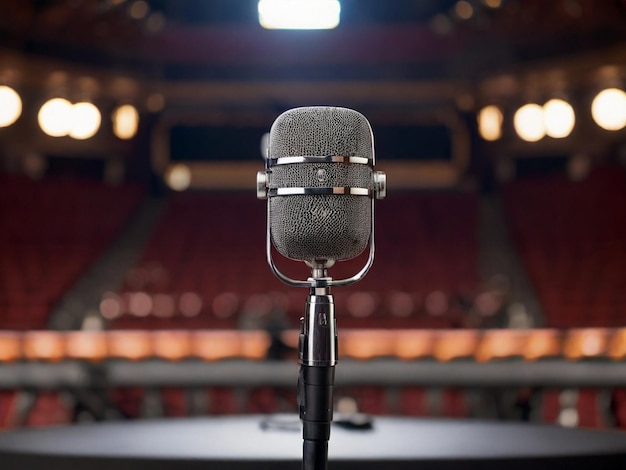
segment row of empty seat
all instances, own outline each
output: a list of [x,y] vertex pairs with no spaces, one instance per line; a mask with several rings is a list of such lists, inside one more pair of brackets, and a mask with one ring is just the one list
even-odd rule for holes
[[[203,316],[193,322],[194,327],[211,327],[212,300],[224,293],[231,293],[242,299],[258,294],[277,293],[292,299],[297,290],[301,300],[287,303],[288,317],[298,320],[304,305],[304,292],[285,286],[275,278],[267,265],[265,253],[265,232],[266,216],[264,202],[256,200],[253,192],[205,192],[172,195],[156,230],[146,247],[140,265],[128,273],[126,283],[121,290],[121,295],[139,292],[177,296],[194,291],[203,301]],[[423,292],[424,297],[431,292],[441,292],[454,310],[456,293],[474,290],[477,285],[477,199],[474,194],[449,192],[434,193],[416,192],[400,192],[379,203],[376,216],[377,233],[376,260],[369,274],[355,286],[336,289],[337,312],[346,312],[346,303],[352,294],[364,291],[374,294],[377,299],[383,299],[397,292]],[[333,277],[340,278],[356,273],[365,261],[366,253],[355,259],[339,263],[329,271]],[[311,274],[303,263],[284,259],[276,254],[279,268],[292,276],[305,279]],[[136,319],[118,318],[110,323],[113,328],[137,327],[141,325]],[[438,319],[423,326],[452,327],[455,322]],[[363,298],[363,315],[345,315],[355,317],[369,317],[370,302]],[[146,318],[143,323],[149,326],[155,319]]]
[[41,328],[46,325],[51,308],[111,243],[137,207],[144,193],[141,188],[133,186],[114,188],[95,181],[83,180],[48,178],[38,181],[15,175],[0,175],[0,268],[0,328],[17,329]]
[[591,326],[623,326],[626,320],[626,242],[626,172],[622,166],[599,167],[585,180],[576,182],[568,180],[563,176],[546,176],[520,180],[509,184],[503,193],[508,221],[517,248],[542,306],[547,326],[565,328]]
[[[161,315],[112,315],[111,328],[233,328],[249,313],[243,306],[250,297],[276,294],[290,300],[285,304],[288,320],[293,326],[303,310],[305,292],[282,285],[271,273],[265,259],[265,205],[250,192],[172,193],[157,229],[146,246],[139,265],[127,273],[126,282],[115,295],[125,300],[138,293],[153,307],[159,306]],[[572,182],[558,176],[524,179],[508,184],[503,193],[511,233],[536,291],[550,327],[623,326],[625,310],[626,264],[626,206],[620,203],[626,195],[626,172],[618,167],[596,169],[584,182]],[[469,192],[396,192],[377,204],[377,257],[369,276],[354,286],[335,289],[338,316],[343,315],[344,327],[403,327],[446,328],[478,325],[463,320],[478,289],[477,196]],[[48,179],[33,181],[19,176],[0,176],[0,275],[0,327],[13,329],[42,328],[52,307],[121,231],[144,194],[136,187],[113,188],[91,181]],[[404,320],[386,314],[388,298],[404,296],[403,303],[413,303],[413,313]],[[448,307],[445,315],[419,315],[419,301],[425,311],[426,297],[432,294]],[[338,279],[360,269],[365,254],[356,259],[338,263],[329,273]],[[277,258],[281,269],[296,277],[306,278],[309,274],[303,263]],[[194,315],[168,315],[182,304]],[[214,315],[215,303],[237,315]],[[233,298],[238,299],[239,307],[233,307]]]

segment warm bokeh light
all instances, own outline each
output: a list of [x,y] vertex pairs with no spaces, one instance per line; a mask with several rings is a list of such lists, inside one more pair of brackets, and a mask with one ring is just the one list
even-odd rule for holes
[[123,311],[123,307],[122,302],[118,295],[113,292],[107,292],[103,294],[103,295],[99,305],[100,314],[107,320],[112,320],[122,315]]
[[346,307],[349,314],[354,317],[359,317],[359,318],[371,316],[376,311],[376,301],[372,293],[366,292],[354,292],[347,298]]
[[395,356],[404,360],[410,360],[432,356],[433,352],[434,338],[433,331],[420,329],[402,330],[396,330],[394,341]]
[[409,293],[403,292],[393,292],[389,295],[388,302],[388,308],[391,314],[395,317],[409,317],[413,313],[415,306],[413,298]]
[[515,357],[521,357],[523,353],[528,334],[528,330],[495,329],[491,330],[486,330],[483,334],[475,354],[475,359],[479,362],[485,362],[498,359],[509,359]]
[[21,358],[21,339],[17,332],[9,331],[0,331],[0,362],[12,362]]
[[457,17],[461,19],[466,20],[470,19],[474,15],[474,10],[472,6],[468,1],[464,0],[459,0],[455,5],[454,10]]
[[545,329],[533,329],[530,333],[524,348],[524,358],[530,361],[550,357],[555,357],[560,354],[561,346],[561,340],[560,333],[555,330]]
[[82,140],[88,139],[94,136],[100,127],[101,121],[101,114],[97,107],[91,103],[87,102],[80,102],[73,105],[72,112],[71,126],[69,132],[69,136],[75,139]]
[[615,88],[610,88],[602,91],[593,99],[591,110],[593,119],[599,126],[606,130],[619,130],[626,127],[626,93],[622,90]]
[[433,356],[440,361],[447,361],[460,358],[473,356],[478,344],[478,333],[474,330],[451,330],[444,333],[437,333],[435,337]]
[[205,331],[195,331],[191,333],[191,351],[193,355],[201,359],[211,361],[234,357],[240,357],[242,348],[241,342],[241,332],[230,330],[207,330]]
[[159,112],[164,108],[165,104],[165,97],[160,93],[151,93],[146,100],[146,106],[147,110],[153,113]]
[[18,93],[13,89],[7,86],[0,86],[0,127],[7,127],[13,124],[20,117],[22,110],[22,102]]
[[65,344],[63,334],[59,332],[47,331],[28,331],[24,336],[22,340],[23,355],[26,359],[33,360],[39,360],[56,362],[61,360],[65,355]]
[[184,164],[174,164],[168,168],[165,176],[166,182],[171,189],[178,191],[183,191],[189,188],[191,181],[191,174],[190,170],[188,166]]
[[132,315],[139,317],[144,317],[148,316],[151,312],[153,307],[153,303],[152,298],[148,293],[144,292],[137,292],[130,294],[128,301],[128,312]]
[[113,131],[116,136],[121,139],[126,140],[133,138],[137,133],[139,121],[139,114],[136,108],[132,105],[126,104],[118,107],[112,112]]
[[497,8],[501,7],[502,3],[502,0],[483,0],[483,3],[488,7],[493,8]]
[[429,293],[426,297],[424,302],[424,306],[426,313],[434,317],[439,317],[444,315],[447,313],[449,306],[448,298],[444,292],[438,290]]
[[543,108],[537,104],[527,104],[518,109],[514,116],[514,127],[516,132],[520,138],[528,142],[534,142],[538,141],[544,137],[546,132],[544,123]]
[[156,331],[152,333],[152,337],[155,356],[161,358],[172,361],[177,361],[186,358],[191,355],[191,334],[187,331],[168,330],[164,331]]
[[552,99],[545,103],[543,108],[545,129],[547,135],[554,138],[566,138],[572,131],[575,124],[575,115],[574,110],[570,104],[563,100],[559,99]]
[[153,345],[150,333],[146,331],[135,330],[133,331],[110,331],[106,333],[109,357],[126,359],[131,360],[142,360],[153,356]]
[[237,312],[239,305],[239,297],[235,293],[231,292],[222,292],[216,296],[213,300],[212,304],[213,314],[218,318],[226,318],[233,317]]
[[150,8],[147,2],[143,0],[136,0],[130,4],[128,12],[130,17],[137,20],[140,20],[146,17],[150,10]]
[[394,355],[395,351],[395,344],[393,332],[389,330],[377,329],[355,329],[357,330],[343,331],[341,338],[342,343],[341,354],[343,356],[361,360],[366,360],[378,357],[390,357]]
[[265,29],[332,29],[337,27],[340,21],[341,5],[338,0],[301,0],[297,1],[289,0],[259,0],[258,7],[259,22]]
[[93,361],[99,361],[105,359],[108,354],[108,345],[106,333],[98,331],[92,331],[88,332],[82,331],[67,332],[66,339],[66,356],[75,359],[81,359]]
[[38,115],[38,123],[43,132],[52,137],[59,137],[68,135],[73,122],[73,106],[68,100],[61,98],[53,98],[46,102],[40,109]]
[[198,315],[202,310],[203,304],[201,297],[195,292],[184,292],[180,297],[178,301],[178,307],[181,314],[186,317],[194,317]]
[[478,126],[479,132],[482,138],[488,141],[495,141],[502,137],[502,131],[503,115],[501,109],[494,105],[490,105],[481,109],[478,115]]

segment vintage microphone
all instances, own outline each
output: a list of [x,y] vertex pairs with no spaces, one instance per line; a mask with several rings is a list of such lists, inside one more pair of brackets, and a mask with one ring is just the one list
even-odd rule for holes
[[[257,197],[267,200],[267,234],[266,247],[268,263],[276,276],[288,285],[310,288],[300,328],[299,343],[300,370],[297,390],[300,418],[303,424],[303,470],[322,470],[327,468],[328,444],[333,413],[334,368],[337,362],[337,336],[333,296],[330,287],[353,284],[363,278],[374,261],[374,199],[383,199],[386,194],[386,175],[374,169],[374,151],[372,130],[366,118],[354,110],[336,107],[304,107],[289,110],[279,116],[271,127],[265,171],[257,173]],[[272,255],[272,245],[285,257],[305,262],[311,269],[311,276],[306,280],[295,280],[283,274],[275,265]],[[337,280],[330,278],[327,271],[338,261],[354,258],[364,251],[369,242],[369,257],[361,270],[349,278]]]

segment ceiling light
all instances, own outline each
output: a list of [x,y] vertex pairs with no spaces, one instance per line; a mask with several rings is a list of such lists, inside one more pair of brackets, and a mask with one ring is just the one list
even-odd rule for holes
[[340,19],[341,6],[339,0],[260,0],[258,4],[259,23],[266,29],[331,29],[335,28],[339,25]]
[[547,135],[554,138],[562,138],[566,137],[572,132],[575,122],[575,114],[571,105],[565,101],[560,99],[550,99],[543,107],[545,130]]
[[53,98],[46,102],[40,109],[38,115],[38,122],[43,132],[52,137],[60,137],[68,134],[72,123],[73,108],[71,103],[65,99],[61,98]]
[[118,107],[112,112],[113,132],[118,138],[126,140],[130,139],[136,135],[138,128],[139,118],[139,114],[137,110],[134,106],[127,104]]
[[546,134],[543,115],[543,108],[537,104],[527,104],[517,110],[514,116],[514,128],[519,137],[528,142],[535,142],[543,138]]
[[500,109],[494,105],[490,105],[481,109],[478,115],[478,126],[479,132],[482,138],[488,141],[494,141],[499,139],[502,135],[502,131],[503,115]]
[[20,117],[22,110],[22,102],[18,92],[7,86],[0,86],[0,127],[6,127],[11,125]]
[[93,137],[100,127],[101,121],[101,114],[97,107],[91,103],[87,102],[80,102],[73,105],[72,112],[71,126],[68,134],[73,138],[80,140],[84,140]]
[[591,111],[594,121],[601,127],[606,130],[619,130],[626,127],[626,93],[622,90],[615,88],[610,88],[602,91],[593,99]]

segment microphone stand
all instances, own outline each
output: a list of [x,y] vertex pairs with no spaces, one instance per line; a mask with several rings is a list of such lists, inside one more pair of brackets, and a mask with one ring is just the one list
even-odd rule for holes
[[[305,315],[301,320],[298,351],[300,366],[297,390],[297,399],[300,418],[303,424],[303,455],[302,470],[326,470],[328,459],[328,445],[333,414],[333,392],[335,369],[337,361],[337,339],[334,300],[330,292],[331,286],[346,286],[354,283],[363,278],[373,264],[375,251],[374,234],[374,199],[383,199],[386,195],[386,174],[378,171],[372,174],[373,189],[364,192],[371,198],[371,206],[369,252],[368,258],[361,270],[349,278],[334,280],[328,276],[327,269],[333,265],[335,260],[317,260],[312,263],[303,259],[312,269],[312,276],[306,281],[293,279],[281,272],[275,264],[272,257],[271,214],[271,206],[268,196],[278,196],[281,189],[289,190],[282,196],[306,194],[353,194],[345,191],[352,188],[269,188],[269,179],[271,166],[269,157],[266,161],[266,170],[257,173],[257,198],[267,199],[266,255],[268,263],[273,273],[283,282],[294,287],[308,287],[310,291],[305,310]],[[309,158],[318,161],[345,157],[326,157],[292,157],[300,160]],[[373,157],[371,163],[372,167],[374,163]]]
[[326,470],[328,459],[328,445],[333,414],[333,391],[335,368],[337,361],[337,335],[333,296],[330,293],[329,279],[326,268],[313,268],[309,295],[307,299],[304,318],[301,318],[298,351],[300,367],[297,390],[297,398],[300,418],[303,424],[303,453],[302,470]]

